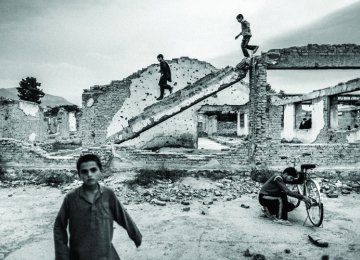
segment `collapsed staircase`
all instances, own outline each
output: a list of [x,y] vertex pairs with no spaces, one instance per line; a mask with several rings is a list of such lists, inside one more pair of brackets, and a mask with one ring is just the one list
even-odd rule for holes
[[246,76],[247,68],[240,68],[237,66],[236,71],[231,67],[227,67],[218,71],[209,74],[192,84],[191,84],[154,104],[145,108],[143,112],[129,120],[128,126],[109,137],[108,136],[107,142],[119,144],[137,137],[142,133],[147,130],[180,113],[185,110],[215,94],[220,91],[225,89],[240,81]]

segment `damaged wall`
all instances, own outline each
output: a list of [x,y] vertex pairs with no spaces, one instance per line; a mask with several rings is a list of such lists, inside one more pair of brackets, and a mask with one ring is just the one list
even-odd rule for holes
[[284,112],[284,127],[281,135],[283,139],[289,142],[295,140],[299,141],[303,143],[313,143],[318,137],[322,129],[326,126],[325,122],[329,121],[328,120],[326,111],[327,97],[322,97],[312,101],[311,112],[311,117],[312,125],[310,129],[299,129],[299,123],[295,121],[301,121],[295,118],[303,118],[303,115],[298,116],[299,110],[296,109],[296,107],[300,108],[302,104],[289,104],[285,105]]
[[[142,112],[147,107],[158,102],[155,98],[159,96],[159,89],[158,82],[160,77],[158,64],[153,64],[146,68],[137,72],[121,81],[113,81],[110,85],[90,87],[90,90],[85,90],[82,96],[83,104],[81,126],[83,144],[87,145],[104,143],[107,137],[119,131],[128,125],[128,120]],[[217,70],[212,64],[185,57],[168,61],[172,72],[172,82],[171,84],[174,88],[173,92],[181,89],[194,82],[206,75]],[[166,91],[165,95],[168,95],[168,91]]]
[[49,109],[45,112],[45,116],[47,123],[48,131],[48,135],[49,139],[63,140],[67,140],[69,139],[78,137],[79,126],[79,122],[78,122],[80,114],[80,110],[77,106],[73,105],[70,106],[66,105],[64,106],[57,106]]
[[38,104],[30,102],[24,101],[18,101],[0,98],[0,138],[13,138],[19,140],[31,142],[37,141],[42,141],[46,140],[47,134],[47,123],[44,118],[44,111]]

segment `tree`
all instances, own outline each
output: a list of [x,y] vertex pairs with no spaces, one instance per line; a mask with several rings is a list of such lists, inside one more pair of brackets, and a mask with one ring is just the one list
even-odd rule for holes
[[286,95],[286,94],[284,90],[280,90],[278,94],[278,95],[280,98],[284,98]]
[[41,83],[37,82],[36,78],[32,77],[27,77],[26,79],[22,79],[19,83],[19,87],[17,87],[18,93],[18,97],[22,100],[33,102],[40,104],[41,103],[40,99],[46,94],[40,89]]

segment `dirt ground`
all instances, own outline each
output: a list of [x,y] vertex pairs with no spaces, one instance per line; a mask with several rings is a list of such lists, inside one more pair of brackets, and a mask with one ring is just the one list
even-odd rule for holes
[[[122,228],[116,225],[113,242],[119,254],[122,259],[175,259],[204,259],[208,260],[233,259],[252,259],[242,255],[247,248],[254,254],[261,253],[268,259],[321,259],[321,255],[329,255],[331,259],[360,259],[360,194],[353,194],[333,199],[325,198],[325,218],[323,228],[315,228],[309,225],[302,226],[306,216],[304,204],[290,214],[290,221],[295,225],[291,226],[281,226],[259,216],[260,210],[257,200],[257,195],[244,195],[229,202],[215,201],[213,205],[204,206],[200,200],[192,200],[190,206],[190,211],[186,212],[182,210],[185,206],[175,203],[168,203],[164,207],[146,203],[126,205],[127,209],[137,224],[143,235],[143,244],[138,250]],[[28,186],[9,189],[0,189],[0,259],[15,260],[54,259],[54,252],[52,236],[52,228],[54,219],[64,196],[58,188]],[[330,243],[328,248],[319,248],[310,243],[307,234],[315,234],[320,236]],[[185,182],[202,187],[204,180],[199,179],[186,178]],[[241,204],[250,205],[249,209],[241,208]],[[290,249],[289,253],[285,253],[285,249]],[[200,213],[205,210],[205,215]]]

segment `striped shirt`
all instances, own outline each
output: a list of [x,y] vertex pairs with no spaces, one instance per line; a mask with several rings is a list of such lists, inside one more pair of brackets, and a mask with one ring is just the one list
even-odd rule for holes
[[260,194],[269,195],[278,195],[283,192],[284,192],[280,186],[276,183],[276,181],[280,181],[285,183],[281,175],[277,174],[274,174],[273,176],[268,179],[262,187],[260,191]]

